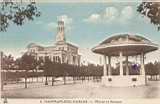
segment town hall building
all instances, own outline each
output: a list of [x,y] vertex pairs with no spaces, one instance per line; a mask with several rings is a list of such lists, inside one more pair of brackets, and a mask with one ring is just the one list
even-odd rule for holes
[[45,57],[47,57],[52,61],[56,62],[65,63],[73,65],[80,65],[80,57],[81,57],[78,52],[78,47],[72,44],[67,42],[65,36],[65,28],[64,21],[60,20],[59,19],[58,23],[56,39],[55,45],[53,46],[45,47],[38,45],[34,43],[30,43],[27,47],[27,53],[30,54],[34,54],[38,61],[41,57],[41,59],[45,59]]

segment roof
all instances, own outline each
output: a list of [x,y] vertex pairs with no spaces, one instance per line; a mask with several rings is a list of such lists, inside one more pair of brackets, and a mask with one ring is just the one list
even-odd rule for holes
[[118,34],[120,35],[113,36],[105,40],[100,44],[102,45],[103,44],[107,44],[112,43],[113,45],[114,42],[118,44],[119,43],[124,43],[124,41],[127,42],[141,43],[151,43],[151,41],[141,36],[130,34]]
[[44,48],[42,46],[38,45],[35,43],[31,43],[26,47],[29,48],[33,47],[37,47]]
[[66,44],[75,48],[79,48],[77,46],[70,43],[68,43]]
[[141,53],[142,52],[146,53],[152,51],[156,50],[158,49],[158,45],[157,45],[153,43],[149,40],[141,36],[133,34],[131,34],[127,33],[129,34],[124,33],[126,34],[121,34],[115,35],[111,37],[106,39],[98,45],[96,47],[92,48],[92,51],[96,53],[104,54],[113,56],[117,56],[119,55],[119,51],[122,51],[124,55],[132,56],[133,55],[137,55]]
[[61,42],[57,42],[56,45],[67,45],[75,48],[79,48],[77,46],[72,43],[67,42],[63,41],[59,41]]

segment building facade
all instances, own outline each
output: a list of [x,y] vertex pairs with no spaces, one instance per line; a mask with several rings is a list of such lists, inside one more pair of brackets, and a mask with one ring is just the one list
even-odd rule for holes
[[78,53],[78,47],[74,45],[67,42],[66,43],[65,32],[65,28],[64,21],[60,20],[59,19],[58,23],[56,39],[56,41],[54,45],[54,46],[45,47],[38,45],[34,43],[30,43],[27,47],[27,53],[30,54],[34,54],[38,61],[41,57],[41,59],[45,59],[45,57],[47,57],[52,61],[57,62],[70,64],[75,65],[80,65],[80,55]]

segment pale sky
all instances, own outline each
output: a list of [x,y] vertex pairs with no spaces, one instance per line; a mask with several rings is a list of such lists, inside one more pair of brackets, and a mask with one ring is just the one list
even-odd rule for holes
[[[66,34],[67,41],[71,42],[79,46],[81,54],[82,54],[84,58],[91,61],[95,61],[92,63],[99,63],[99,56],[97,56],[90,51],[88,51],[103,40],[117,33],[122,33],[127,32],[140,35],[145,37],[149,39],[156,44],[160,45],[160,31],[158,32],[156,27],[152,23],[151,25],[147,18],[143,17],[136,11],[137,7],[140,2],[119,2],[121,3],[113,2],[104,3],[38,3],[38,8],[42,13],[41,17],[37,18],[33,21],[29,22],[21,27],[11,24],[7,32],[0,32],[0,50],[4,51],[7,54],[11,54],[16,57],[21,56],[26,49],[27,45],[32,42],[39,44],[43,46],[49,46],[54,45],[56,33],[57,33],[56,29],[57,25],[57,18],[62,17],[65,22],[66,30]],[[147,60],[160,60],[160,51],[158,51],[148,55]],[[90,56],[90,58],[86,57]]]

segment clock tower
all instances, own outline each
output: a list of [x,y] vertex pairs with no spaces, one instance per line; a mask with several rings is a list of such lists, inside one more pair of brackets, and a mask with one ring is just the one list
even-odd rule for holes
[[56,39],[56,43],[63,42],[65,42],[66,41],[65,36],[65,32],[64,21],[60,20],[58,21],[57,34]]

